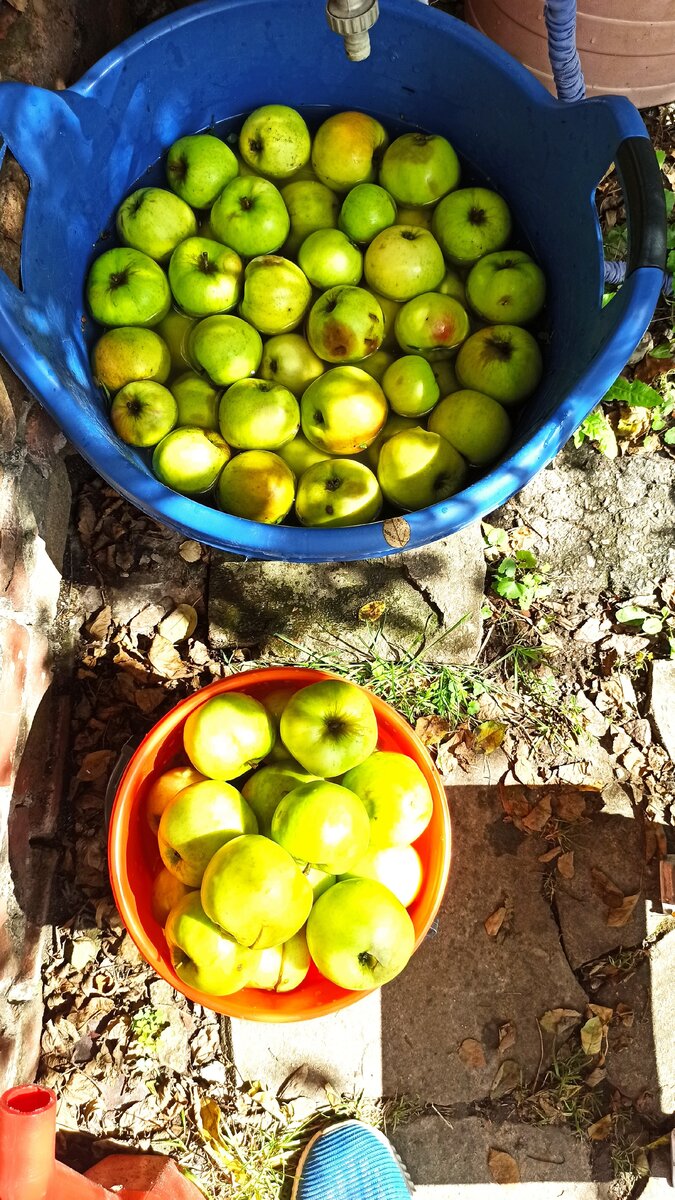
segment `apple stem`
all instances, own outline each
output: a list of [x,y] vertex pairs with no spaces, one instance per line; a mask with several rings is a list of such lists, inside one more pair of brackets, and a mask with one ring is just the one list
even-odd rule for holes
[[109,280],[110,288],[115,289],[122,286],[128,282],[128,277],[126,271],[112,273]]

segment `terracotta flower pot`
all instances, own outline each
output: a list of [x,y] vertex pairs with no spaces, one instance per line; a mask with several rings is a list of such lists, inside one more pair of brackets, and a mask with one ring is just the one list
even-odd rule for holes
[[[609,93],[625,95],[641,108],[675,101],[675,0],[578,0],[577,25],[577,42],[588,95]],[[523,63],[550,91],[555,92],[548,56],[546,29],[544,22],[544,0],[466,0],[465,11],[467,20]]]

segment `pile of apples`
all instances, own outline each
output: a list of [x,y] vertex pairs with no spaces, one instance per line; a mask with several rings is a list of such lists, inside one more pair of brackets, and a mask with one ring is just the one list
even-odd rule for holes
[[[313,961],[321,974],[343,989],[367,990],[389,981],[404,968],[414,950],[415,930],[408,909],[422,885],[422,864],[413,844],[430,822],[434,800],[419,766],[405,754],[377,749],[379,728],[367,693],[343,680],[324,680],[296,690],[284,688],[268,694],[262,703],[246,693],[230,691],[207,700],[185,721],[183,741],[188,763],[163,772],[148,788],[146,813],[164,865],[153,884],[152,913],[164,929],[174,971],[183,982],[207,994],[223,996],[247,987],[287,992],[301,985]],[[240,790],[230,781],[247,776]]]
[[362,112],[339,112],[327,118],[312,137],[300,112],[282,105],[267,105],[248,115],[238,136],[237,151],[211,133],[183,137],[170,147],[165,163],[168,188],[142,187],[127,197],[116,214],[121,245],[95,259],[86,282],[90,312],[107,330],[93,348],[93,374],[111,398],[110,419],[120,438],[133,446],[151,448],[153,471],[165,485],[240,517],[264,523],[281,523],[291,514],[305,526],[338,527],[374,521],[385,503],[393,510],[412,511],[443,500],[464,486],[470,466],[484,468],[502,455],[512,437],[509,410],[531,396],[543,374],[539,344],[525,327],[537,318],[545,302],[545,275],[526,252],[508,248],[513,222],[506,202],[489,188],[460,186],[461,168],[453,146],[440,135],[409,131],[391,141],[381,122]]

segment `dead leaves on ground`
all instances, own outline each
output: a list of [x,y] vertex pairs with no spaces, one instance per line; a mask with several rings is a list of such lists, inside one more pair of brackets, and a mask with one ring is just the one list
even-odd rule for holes
[[499,799],[507,820],[525,833],[543,833],[551,821],[571,824],[583,821],[592,813],[591,798],[596,789],[582,789],[576,786],[552,786],[543,788],[510,783],[508,776],[498,783]]
[[465,1066],[475,1070],[480,1069],[486,1066],[486,1060],[483,1048],[481,1043],[475,1039],[471,1038],[467,1038],[462,1041],[459,1046],[457,1052],[460,1059]]
[[513,914],[513,906],[510,898],[506,895],[501,904],[484,920],[484,926],[486,934],[491,938],[497,938],[500,934],[504,935],[509,931]]
[[518,1184],[521,1180],[520,1170],[517,1162],[513,1156],[506,1152],[491,1148],[488,1153],[488,1166],[489,1172],[494,1182],[501,1185]]
[[501,1064],[493,1080],[490,1090],[490,1099],[497,1100],[521,1087],[522,1079],[521,1067],[514,1059],[505,1059]]
[[640,891],[626,896],[601,869],[591,867],[591,878],[593,889],[606,907],[606,924],[611,927],[620,928],[627,924],[631,917],[640,895]]

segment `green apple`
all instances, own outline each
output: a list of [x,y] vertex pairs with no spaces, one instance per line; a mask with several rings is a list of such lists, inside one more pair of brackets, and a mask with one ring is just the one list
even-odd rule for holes
[[243,298],[240,307],[240,314],[263,334],[277,335],[289,332],[301,322],[311,301],[312,289],[302,270],[294,263],[283,257],[274,255],[264,255],[252,259],[246,267]]
[[243,263],[237,254],[228,247],[204,237],[192,237],[186,239],[178,245],[171,256],[168,269],[169,281],[175,300],[188,315],[198,317],[229,311],[236,305],[240,296],[243,272]]
[[465,284],[462,276],[456,268],[447,266],[445,274],[441,283],[437,286],[436,291],[456,299],[465,309],[467,304],[466,291]]
[[164,927],[172,965],[179,978],[187,985],[209,995],[228,995],[245,987],[259,965],[259,954],[245,948],[224,932],[206,916],[198,892],[192,892],[173,908]]
[[385,372],[382,382],[383,390],[393,412],[401,416],[410,417],[418,417],[429,412],[437,402],[440,396],[440,390],[429,363],[419,355],[409,354],[394,360]]
[[240,380],[225,391],[220,402],[219,417],[220,430],[227,443],[236,449],[251,450],[257,449],[273,450],[292,440],[299,430],[300,414],[298,402],[289,390],[270,381],[254,378]]
[[355,286],[337,286],[323,293],[315,302],[310,310],[307,323],[307,338],[312,349],[323,360],[332,363],[356,363],[380,348],[384,334],[384,318],[381,309],[370,292]]
[[433,211],[431,208],[426,208],[415,206],[398,205],[397,208],[397,216],[395,224],[400,225],[407,225],[431,231]]
[[452,351],[466,339],[469,333],[469,319],[465,310],[458,301],[451,297],[437,292],[427,292],[412,299],[402,306],[396,317],[395,332],[399,345],[404,352],[432,359],[450,357]]
[[182,789],[168,804],[161,817],[158,835],[159,852],[166,868],[182,882],[191,887],[199,887],[205,869],[212,856],[225,842],[244,833],[257,833],[258,825],[254,814],[239,792],[228,783],[214,779],[206,779]]
[[546,282],[543,272],[530,256],[522,251],[505,251],[485,255],[471,270],[466,280],[466,293],[472,307],[479,316],[490,322],[506,322],[513,325],[527,324],[537,316],[543,307],[546,295]]
[[295,496],[295,478],[293,472],[279,456],[268,451],[254,450],[239,454],[223,469],[218,482],[218,500],[223,511],[242,518],[268,524],[277,524],[285,518],[292,507]]
[[196,366],[204,371],[215,384],[226,386],[250,376],[258,369],[262,356],[262,340],[259,333],[247,322],[238,317],[230,315],[214,315],[200,320],[190,334],[189,353]]
[[263,106],[253,111],[244,122],[239,137],[239,150],[243,160],[261,174],[277,178],[287,177],[304,166],[310,159],[311,141],[309,131],[303,117],[295,110],[285,105],[274,104]]
[[270,380],[287,388],[299,399],[307,386],[325,372],[325,365],[301,335],[296,333],[287,333],[272,337],[265,343],[259,373],[262,378]]
[[448,359],[434,359],[429,362],[439,387],[440,396],[443,397],[459,389],[460,385],[457,379],[453,362]]
[[331,455],[317,449],[306,439],[302,433],[298,433],[291,441],[279,448],[278,454],[288,466],[298,480],[309,467],[319,463],[325,462],[331,459]]
[[372,183],[363,183],[355,186],[348,193],[341,206],[338,223],[341,230],[354,242],[362,244],[369,244],[376,235],[395,223],[397,214],[396,205],[391,195],[384,188]]
[[230,447],[217,432],[199,427],[184,426],[173,430],[155,447],[152,458],[152,469],[161,483],[177,492],[190,496],[197,496],[210,490],[214,485],[222,469],[231,457]]
[[424,775],[413,759],[401,753],[388,751],[376,751],[366,760],[348,772],[343,779],[343,785],[356,793],[363,803],[370,819],[370,849],[396,845],[408,845],[419,838],[431,820],[433,809],[432,795]]
[[194,365],[188,354],[189,335],[196,324],[196,319],[191,317],[174,307],[167,314],[155,327],[155,331],[160,335],[168,346],[171,358],[171,372],[184,372]]
[[182,900],[195,890],[182,882],[165,867],[163,867],[153,882],[151,901],[153,917],[163,929],[171,910]]
[[279,190],[268,180],[255,177],[240,177],[233,180],[225,187],[216,200],[211,211],[211,225],[218,239],[244,257],[248,258],[275,252],[284,242],[290,230],[289,215]]
[[365,878],[375,880],[388,888],[405,908],[409,907],[419,892],[423,879],[423,870],[419,855],[413,846],[392,846],[370,849],[340,878]]
[[243,786],[242,794],[255,814],[258,821],[259,832],[270,837],[273,814],[281,800],[290,792],[294,790],[302,784],[310,782],[316,778],[303,770],[295,760],[287,759],[287,761],[259,767]]
[[338,192],[347,192],[358,183],[376,181],[379,161],[388,143],[388,135],[381,123],[367,114],[351,111],[331,115],[319,128],[315,136],[311,156],[312,165],[319,179],[327,186]]
[[361,252],[355,244],[339,229],[322,229],[310,234],[301,244],[298,254],[298,263],[313,286],[322,289],[331,288],[338,285],[357,285],[362,277],[363,259]]
[[185,751],[193,766],[211,779],[228,780],[238,777],[256,766],[271,750],[275,739],[274,729],[269,715],[263,705],[244,693],[230,692],[213,697],[202,704],[187,717],[183,733]]
[[166,274],[153,259],[137,250],[125,247],[105,251],[94,261],[89,272],[86,285],[86,297],[92,316],[103,326],[135,326],[154,327],[167,315],[171,306],[171,294]]
[[283,944],[260,951],[260,961],[257,969],[247,986],[278,992],[287,992],[295,989],[302,983],[308,972],[311,961],[304,931],[300,930],[295,935]]
[[116,225],[119,237],[127,245],[148,255],[153,259],[162,262],[168,260],[178,243],[197,234],[197,220],[190,206],[172,192],[157,187],[146,187],[134,191],[122,204],[117,212]]
[[517,326],[505,325],[496,325],[484,328],[471,335],[460,349],[455,364],[457,377],[463,388],[479,391],[507,406],[520,403],[534,392],[542,376],[543,366],[541,354],[538,344],[529,332]]
[[466,475],[466,465],[460,454],[439,435],[422,429],[409,429],[394,435],[382,446],[378,464],[378,480],[384,496],[389,502],[406,511],[416,511],[446,499],[462,488]]
[[145,379],[162,384],[168,378],[171,362],[168,346],[154,330],[140,327],[117,327],[107,330],[95,344],[91,361],[93,374],[96,381],[110,393],[114,393],[128,383]]
[[382,348],[361,361],[359,365],[361,370],[365,371],[368,374],[380,384],[387,370],[394,361],[394,355],[389,351]]
[[314,902],[321,895],[336,883],[337,876],[333,874],[327,873],[309,865],[304,868],[303,873],[310,884],[312,888]]
[[335,875],[345,872],[366,850],[369,842],[370,824],[364,805],[358,797],[343,786],[325,780],[319,779],[298,786],[281,799],[272,816],[271,834],[274,841],[281,845],[303,866],[313,866],[326,873]]
[[495,400],[476,391],[461,389],[444,398],[436,407],[429,417],[428,428],[442,436],[472,464],[484,466],[500,458],[511,440],[512,430],[510,419],[502,406]]
[[415,206],[433,205],[458,185],[460,178],[460,164],[454,149],[446,139],[438,135],[414,132],[404,134],[395,139],[384,153],[380,168],[380,182],[391,194],[397,203]]
[[382,495],[377,479],[371,470],[361,462],[345,458],[316,463],[305,470],[298,482],[295,507],[297,516],[302,525],[311,527],[336,528],[363,524],[377,518],[382,506]]
[[176,402],[170,391],[162,385],[146,380],[126,384],[114,397],[110,410],[110,418],[113,428],[119,437],[127,444],[139,447],[151,447],[155,445],[172,430],[176,423],[178,411]]
[[218,431],[218,412],[221,394],[221,390],[215,387],[207,378],[192,371],[186,371],[174,379],[169,386],[178,406],[178,418],[177,422],[179,426],[196,426],[204,429]]
[[154,780],[149,789],[146,798],[146,814],[150,828],[155,836],[158,832],[161,816],[169,801],[187,786],[194,783],[202,781],[205,777],[191,766],[177,766],[164,772]]
[[510,211],[504,200],[496,193],[487,189],[478,187],[461,189],[452,193],[441,200],[434,211],[432,229],[445,255],[451,263],[462,265],[473,264],[484,255],[502,248],[509,239],[512,227]]
[[388,418],[382,430],[376,439],[367,449],[366,456],[371,469],[376,472],[378,467],[380,453],[383,444],[396,434],[405,429],[420,428],[419,424],[414,418],[408,418],[392,413]]
[[445,273],[445,265],[441,248],[432,234],[418,227],[394,225],[376,236],[367,248],[364,264],[365,277],[369,287],[398,302],[403,303],[423,293],[433,291],[441,281]]
[[260,835],[247,835],[235,839],[221,847],[212,858],[204,874],[201,889],[201,897],[206,915],[241,944],[252,949],[264,949],[287,941],[305,924],[313,902],[312,887],[289,853],[275,842]]
[[[281,739],[279,731],[280,721],[283,710],[296,689],[292,688],[277,688],[265,695],[263,702],[272,719],[276,737],[275,743],[265,762],[272,763],[282,762],[286,766],[295,769],[300,769],[298,765],[291,757]],[[296,475],[300,473],[293,471]]]
[[312,233],[320,229],[335,228],[337,224],[339,205],[339,199],[333,191],[317,180],[301,180],[295,179],[280,190],[290,218],[290,231],[283,248],[286,256],[295,258],[303,241]]
[[220,139],[212,135],[203,133],[183,137],[174,142],[167,153],[166,170],[167,180],[172,190],[185,202],[195,209],[209,209],[222,190],[238,173],[238,161],[231,149]]
[[409,914],[387,887],[373,880],[358,878],[338,882],[316,901],[308,920],[306,934],[311,957],[320,972],[338,986],[351,990],[364,991],[378,987],[392,979],[404,969],[414,951],[415,931]]
[[343,680],[331,679],[306,686],[295,693],[282,713],[280,728],[281,738],[293,756],[308,771],[323,778],[336,778],[370,756],[375,749],[378,737],[378,726],[367,692]]
[[368,447],[383,427],[388,415],[388,405],[380,384],[359,367],[347,366],[330,369],[307,388],[302,397],[300,404],[302,431],[311,444],[329,454],[353,455]]

